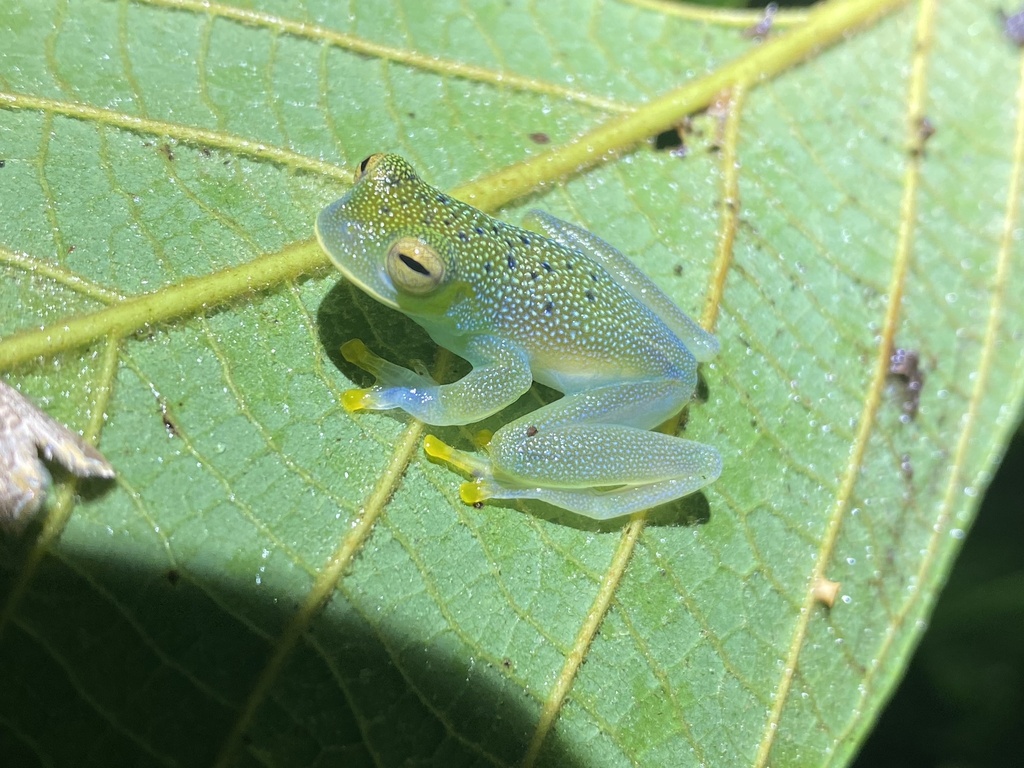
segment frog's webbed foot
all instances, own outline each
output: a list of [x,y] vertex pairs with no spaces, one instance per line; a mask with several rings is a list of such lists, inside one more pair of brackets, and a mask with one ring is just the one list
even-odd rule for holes
[[342,394],[342,403],[345,409],[350,412],[358,410],[379,410],[400,407],[401,403],[395,401],[395,392],[403,390],[424,390],[438,387],[437,382],[427,374],[425,367],[419,362],[415,372],[394,364],[376,355],[360,339],[354,339],[343,344],[340,351],[347,361],[372,374],[377,380],[373,387],[348,390]]
[[[469,505],[479,506],[489,498],[503,498],[502,489],[494,480],[492,463],[489,459],[462,451],[447,444],[433,435],[427,435],[424,440],[424,450],[430,457],[446,463],[456,470],[474,479],[460,485],[460,497],[463,502]],[[482,433],[474,440],[482,448],[487,443],[481,436],[487,433]]]
[[526,353],[516,345],[503,339],[487,336],[480,336],[471,340],[460,352],[474,367],[461,379],[450,384],[439,384],[426,372],[422,363],[414,363],[415,371],[391,363],[375,355],[359,339],[346,342],[341,349],[342,355],[350,362],[374,375],[376,381],[374,387],[351,390],[343,394],[343,404],[347,411],[402,409],[414,417],[433,425],[467,424],[485,418],[513,402],[527,390],[533,381]]
[[450,446],[436,436],[427,434],[424,439],[423,447],[428,456],[448,464],[458,471],[475,479],[471,482],[463,483],[460,489],[460,496],[466,504],[478,504],[491,496],[478,494],[474,489],[478,487],[480,483],[490,477],[492,473],[491,462],[485,458],[459,450]]

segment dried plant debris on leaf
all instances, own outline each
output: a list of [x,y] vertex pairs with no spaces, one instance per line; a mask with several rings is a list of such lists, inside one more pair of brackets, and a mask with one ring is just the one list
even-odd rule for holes
[[113,468],[101,453],[81,437],[47,415],[12,387],[0,380],[0,526],[18,526],[28,520],[44,500],[48,473],[42,461],[55,462],[79,477],[113,478],[115,473]]

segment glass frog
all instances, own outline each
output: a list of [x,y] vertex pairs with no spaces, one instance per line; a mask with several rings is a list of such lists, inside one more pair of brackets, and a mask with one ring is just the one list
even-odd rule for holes
[[483,455],[462,452],[429,435],[424,440],[426,452],[474,478],[461,486],[461,499],[472,505],[488,499],[537,499],[591,518],[608,519],[644,510],[696,491],[719,477],[722,457],[714,447],[651,430],[679,413],[691,398],[697,382],[697,364],[716,355],[719,342],[685,314],[623,254],[588,231],[539,211],[529,213],[523,228],[504,223],[426,184],[400,156],[376,153],[360,163],[352,190],[321,212],[315,225],[319,242],[343,275],[371,297],[415,320],[440,345],[469,361],[473,370],[455,383],[439,384],[424,371],[412,371],[379,358],[357,339],[342,346],[346,359],[377,377],[375,387],[346,391],[342,403],[348,411],[400,409],[431,425],[462,425],[476,422],[514,403],[535,380],[563,392],[565,396],[499,428],[483,448]]

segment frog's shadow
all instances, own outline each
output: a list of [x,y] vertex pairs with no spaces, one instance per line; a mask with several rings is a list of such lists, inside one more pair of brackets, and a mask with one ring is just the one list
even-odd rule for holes
[[348,379],[360,386],[371,386],[374,380],[371,374],[344,359],[340,351],[341,344],[356,339],[364,341],[371,351],[382,357],[408,367],[411,360],[422,360],[430,369],[439,349],[423,329],[404,315],[381,304],[368,296],[343,278],[325,296],[317,310],[318,336],[328,358]]
[[[344,359],[340,352],[341,344],[353,339],[361,339],[377,355],[407,367],[414,359],[424,362],[429,370],[434,370],[439,348],[422,328],[406,316],[382,305],[342,278],[325,296],[317,310],[318,336],[328,358],[341,373],[359,386],[373,385],[373,376]],[[467,426],[431,427],[430,431],[452,445],[472,451],[471,436],[482,430],[495,431],[506,423],[561,397],[555,390],[536,384],[515,403],[481,422]],[[534,500],[515,502],[496,500],[487,503],[486,507],[513,509],[552,522],[590,532],[620,532],[629,517],[620,517],[608,520],[595,520]],[[699,492],[657,507],[645,514],[647,524],[657,526],[691,526],[707,523],[710,519],[710,506],[704,494]],[[452,362],[440,378],[446,382],[454,381],[470,371],[468,362],[449,354]],[[453,483],[458,484],[457,475],[453,472]],[[679,424],[685,424],[685,410]],[[407,418],[396,412],[396,418]]]

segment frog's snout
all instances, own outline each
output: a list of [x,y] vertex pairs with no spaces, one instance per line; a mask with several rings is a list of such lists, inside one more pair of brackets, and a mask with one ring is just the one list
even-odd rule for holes
[[351,219],[345,211],[345,198],[341,198],[322,209],[317,218],[315,226],[316,235],[321,245],[327,253],[333,257],[337,253],[351,249],[353,245],[358,239],[359,224]]
[[323,208],[316,219],[315,230],[320,246],[344,277],[355,284],[375,299],[389,306],[396,307],[396,291],[386,270],[385,260],[386,246],[380,246],[382,234],[374,222],[363,220],[360,215],[360,206],[351,204],[347,195]]

